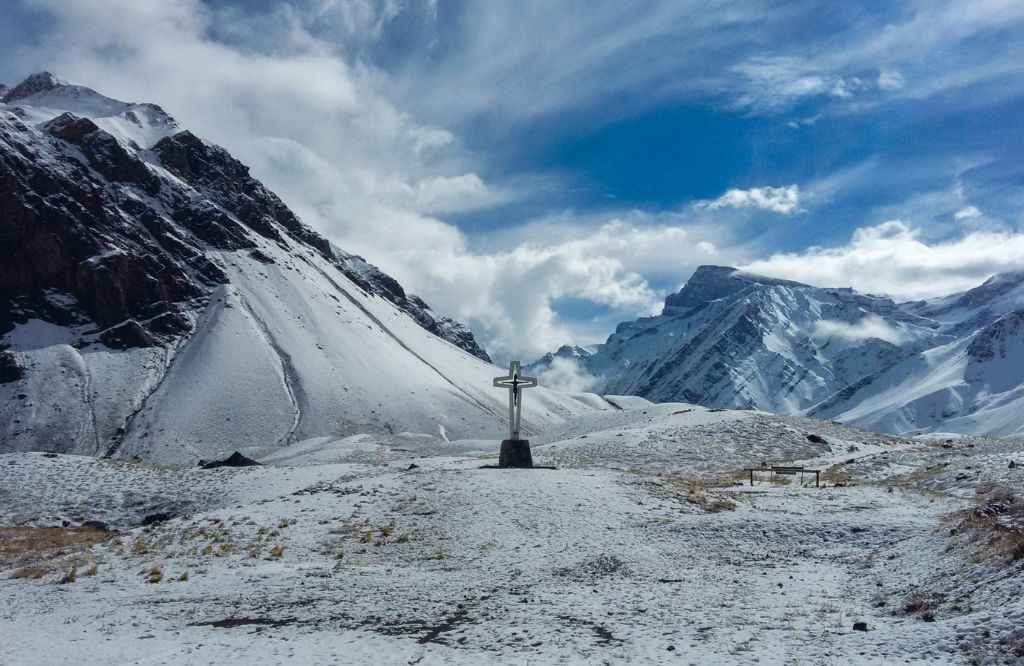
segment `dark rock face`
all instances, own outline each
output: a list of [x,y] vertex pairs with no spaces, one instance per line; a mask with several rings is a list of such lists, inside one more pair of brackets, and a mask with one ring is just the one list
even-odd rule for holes
[[[229,281],[221,259],[209,250],[249,251],[251,257],[267,265],[275,261],[258,246],[265,238],[286,250],[311,248],[333,262],[337,255],[328,240],[302,223],[278,197],[250,175],[249,168],[218,146],[207,143],[187,130],[169,134],[145,152],[131,140],[119,139],[89,119],[67,111],[36,127],[24,122],[30,115],[16,105],[0,109],[0,336],[30,319],[83,328],[84,343],[100,342],[119,349],[169,344],[192,333],[194,320],[209,301],[211,288]],[[490,360],[467,329],[451,319],[437,316],[419,299],[406,293],[398,282],[374,268],[371,275],[360,274],[338,260],[337,267],[364,288],[391,301],[425,329],[486,360]],[[45,71],[0,94],[3,103],[31,106],[37,97],[76,100],[96,96],[115,106],[119,103],[82,86],[72,86]],[[178,125],[159,106],[127,103],[121,118],[141,126],[141,117],[169,132]],[[1,361],[0,376],[20,376],[12,361]],[[169,179],[156,162],[176,177]]]
[[981,330],[970,343],[967,350],[969,356],[974,363],[981,363],[991,361],[998,358],[1005,358],[1007,354],[1007,347],[1020,340],[1024,331],[1024,309],[1019,309],[1001,317]]
[[312,246],[329,259],[333,258],[333,253],[327,240],[305,225],[271,192],[249,174],[249,168],[234,158],[222,148],[205,143],[190,132],[184,131],[163,139],[152,148],[166,168],[187,183],[209,195],[213,203],[230,212],[243,224],[259,234],[288,248],[280,228],[297,241]]
[[[0,311],[5,311],[3,332],[33,316],[60,324],[86,317],[105,329],[130,319],[142,321],[163,313],[169,304],[200,298],[205,292],[193,283],[182,265],[163,252],[143,229],[131,223],[112,195],[87,169],[61,148],[62,140],[29,128],[10,116],[0,120]],[[102,131],[66,118],[60,127],[82,131],[81,137],[97,136]],[[80,152],[86,156],[100,155],[85,143]],[[117,151],[102,153],[104,160],[117,155]],[[104,140],[97,143],[103,151],[110,145]],[[137,168],[125,166],[125,174]]]
[[0,383],[9,383],[17,381],[25,376],[25,369],[20,365],[14,355],[9,352],[0,352]]
[[65,113],[42,125],[45,130],[57,138],[79,147],[87,158],[90,166],[100,173],[109,182],[128,183],[138,186],[140,190],[151,196],[156,194],[160,188],[159,180],[136,155],[127,151],[116,138],[101,129],[88,119],[78,117],[70,113]]
[[171,519],[173,516],[167,513],[156,513],[147,515],[143,518],[142,525],[147,526],[165,522]]
[[236,451],[226,459],[221,461],[214,461],[208,462],[204,461],[200,461],[200,467],[203,469],[213,469],[223,467],[239,467],[258,466],[262,464],[251,459]]

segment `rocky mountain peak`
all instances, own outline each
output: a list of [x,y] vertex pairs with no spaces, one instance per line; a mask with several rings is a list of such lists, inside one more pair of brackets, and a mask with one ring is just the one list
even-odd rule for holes
[[753,285],[779,285],[801,287],[808,286],[801,283],[758,275],[727,266],[703,265],[697,268],[691,277],[680,291],[667,297],[665,305],[665,313],[674,308],[693,307],[735,294]]
[[66,81],[46,71],[30,75],[20,83],[2,95],[2,102],[9,102],[29,97],[33,95],[66,85],[68,85]]

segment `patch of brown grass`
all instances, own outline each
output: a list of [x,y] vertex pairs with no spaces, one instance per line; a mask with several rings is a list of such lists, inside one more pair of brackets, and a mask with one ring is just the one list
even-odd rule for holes
[[950,535],[967,544],[969,559],[974,562],[993,561],[1009,565],[1024,560],[1024,501],[1019,501],[1011,492],[998,489],[990,492],[983,503],[979,500],[978,506],[957,511],[947,517],[947,523],[951,525]]
[[853,481],[852,475],[843,469],[841,465],[833,465],[824,471],[821,475],[821,481],[825,483],[830,483],[833,485],[850,485]]
[[95,545],[111,539],[115,533],[103,532],[90,528],[34,527],[0,527],[0,568],[18,567],[17,578],[39,578],[34,574],[37,569],[49,570],[43,563],[60,558],[80,554]]
[[733,501],[709,490],[717,481],[672,474],[660,475],[648,484],[648,488],[658,494],[682,501],[695,506],[709,513],[735,510],[736,505]]
[[47,569],[37,566],[30,566],[17,569],[12,573],[11,578],[18,579],[41,579],[47,575],[50,571]]

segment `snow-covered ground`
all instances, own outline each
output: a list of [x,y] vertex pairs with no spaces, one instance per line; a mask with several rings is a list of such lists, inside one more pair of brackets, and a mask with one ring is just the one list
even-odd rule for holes
[[[634,409],[593,411],[533,439],[535,460],[559,469],[487,470],[498,442],[479,440],[446,443],[416,435],[317,438],[284,447],[249,468],[174,468],[66,455],[19,452],[0,456],[0,525],[28,527],[101,520],[120,531],[90,548],[16,553],[10,546],[18,530],[2,526],[6,550],[0,550],[0,663],[681,663],[960,663],[973,660],[1013,663],[1024,646],[1024,558],[1003,547],[1019,526],[1012,496],[1024,487],[1024,445],[1020,441],[936,437],[910,441],[806,419],[674,405],[640,405]],[[802,460],[827,472],[822,486],[746,484],[741,467]],[[146,528],[139,523],[158,511],[176,516]],[[57,583],[77,563],[75,582]]]

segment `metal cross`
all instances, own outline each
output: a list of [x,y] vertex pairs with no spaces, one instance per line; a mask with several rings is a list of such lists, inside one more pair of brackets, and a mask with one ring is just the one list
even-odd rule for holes
[[520,440],[520,432],[522,397],[520,393],[521,389],[537,386],[537,378],[523,376],[520,361],[510,361],[508,376],[494,378],[493,387],[507,388],[509,392],[510,440]]

